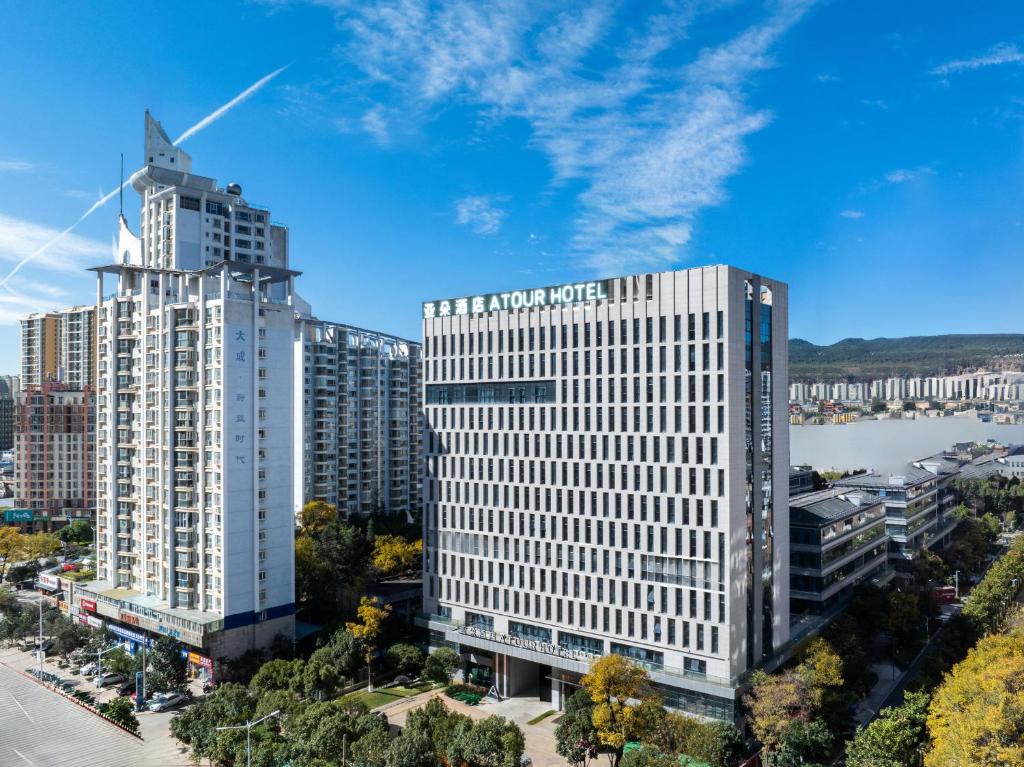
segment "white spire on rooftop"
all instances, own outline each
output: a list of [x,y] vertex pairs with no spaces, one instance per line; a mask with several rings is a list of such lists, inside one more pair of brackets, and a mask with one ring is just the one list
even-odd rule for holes
[[191,173],[191,156],[173,144],[160,124],[150,113],[147,108],[145,112],[145,151],[144,164],[187,173]]

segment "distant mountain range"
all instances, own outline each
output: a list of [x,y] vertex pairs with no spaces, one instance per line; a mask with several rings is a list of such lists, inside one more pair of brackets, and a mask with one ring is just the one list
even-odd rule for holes
[[909,377],[956,374],[965,370],[988,367],[1000,357],[1024,355],[1024,334],[958,334],[896,338],[881,338],[873,339],[849,338],[830,345],[819,346],[802,339],[790,339],[790,381],[859,380],[896,376]]

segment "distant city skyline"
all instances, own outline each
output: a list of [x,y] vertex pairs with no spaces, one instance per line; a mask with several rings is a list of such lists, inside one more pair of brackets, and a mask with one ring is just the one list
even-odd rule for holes
[[[791,335],[824,345],[846,337],[908,336],[952,332],[1017,332],[1024,287],[1017,278],[1024,239],[1021,216],[1024,48],[1009,32],[1024,16],[1017,4],[993,3],[983,15],[962,1],[935,15],[927,3],[781,1],[730,3],[709,10],[519,3],[400,3],[318,5],[300,2],[178,6],[173,14],[147,7],[20,7],[5,18],[9,43],[0,54],[6,77],[0,91],[10,116],[0,128],[0,372],[18,372],[18,318],[33,312],[95,302],[94,284],[83,268],[111,262],[117,194],[65,238],[7,279],[14,266],[73,223],[99,198],[116,190],[121,152],[128,175],[142,165],[137,141],[142,110],[148,106],[173,136],[206,125],[182,144],[218,177],[239,182],[251,200],[273,200],[275,212],[290,227],[292,252],[306,274],[299,292],[315,306],[332,305],[331,318],[418,339],[421,302],[441,296],[528,288],[646,270],[729,263],[790,283]],[[125,54],[125,41],[159,30],[152,46]],[[138,201],[126,194],[126,217],[137,229]],[[221,114],[216,110],[255,85],[250,97]],[[174,56],[161,55],[162,41],[173,42]]]

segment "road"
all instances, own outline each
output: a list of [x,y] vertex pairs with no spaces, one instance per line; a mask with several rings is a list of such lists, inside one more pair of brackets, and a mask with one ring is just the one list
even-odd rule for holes
[[27,678],[6,665],[0,665],[0,764],[12,767],[80,767],[87,764],[91,767],[137,767],[144,762],[143,743],[96,716]]

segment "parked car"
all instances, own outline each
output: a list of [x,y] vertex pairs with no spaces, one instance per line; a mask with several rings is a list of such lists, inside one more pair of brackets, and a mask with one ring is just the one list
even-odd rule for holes
[[128,680],[119,686],[117,692],[118,696],[134,696],[136,685],[134,680]]
[[[53,639],[47,639],[42,642],[41,649],[45,653],[50,652],[55,643]],[[35,646],[37,650],[41,648],[38,641]]]
[[108,673],[94,677],[93,682],[97,688],[104,688],[113,685],[122,683],[126,681],[124,675],[119,673]]
[[184,703],[188,700],[188,696],[180,692],[173,692],[154,696],[153,701],[148,705],[149,710],[155,712],[167,711]]
[[98,671],[98,667],[96,661],[90,661],[84,665],[80,668],[79,673],[83,676],[88,677],[94,675]]

